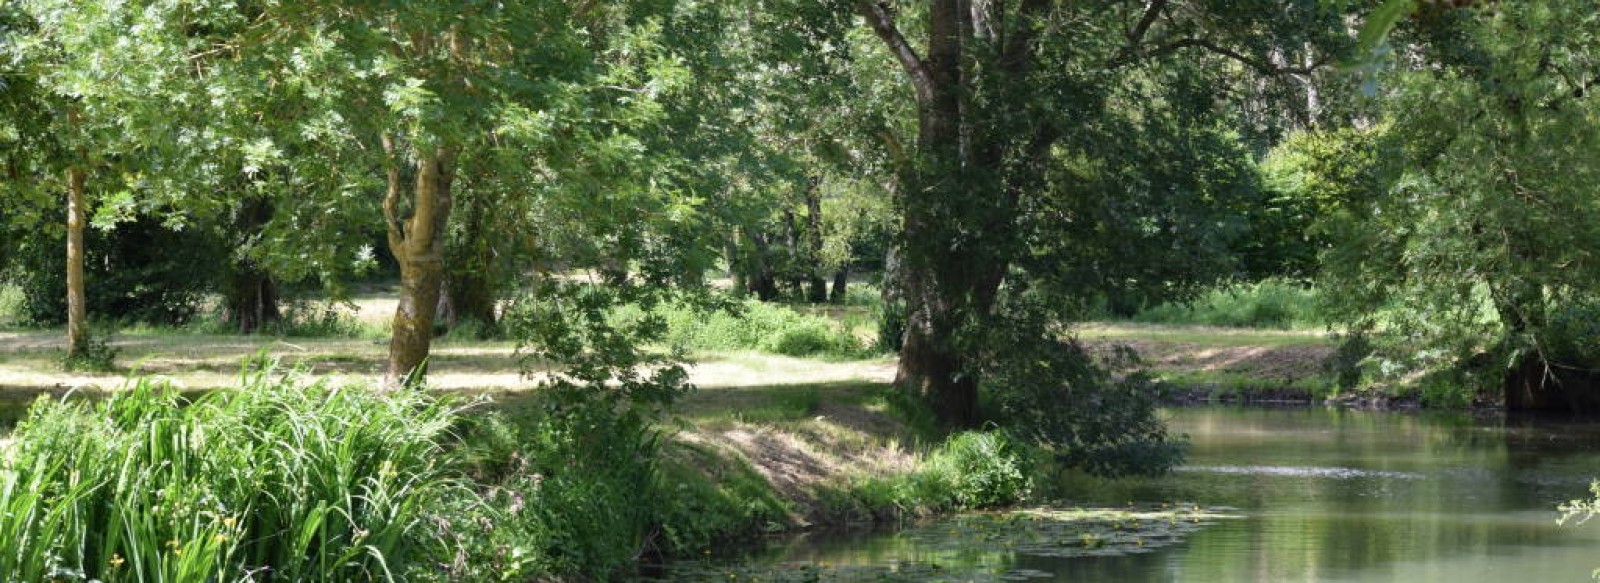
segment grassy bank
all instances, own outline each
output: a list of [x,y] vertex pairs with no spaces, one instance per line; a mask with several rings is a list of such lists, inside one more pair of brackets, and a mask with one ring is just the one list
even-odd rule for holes
[[492,401],[447,393],[376,393],[364,386],[337,386],[309,372],[256,367],[238,386],[188,399],[171,387],[145,378],[103,400],[42,399],[16,427],[0,472],[0,549],[0,575],[9,580],[193,581],[244,580],[267,569],[287,580],[486,580],[557,578],[603,579],[628,570],[644,557],[700,555],[764,533],[1015,502],[1027,491],[1026,457],[993,434],[969,434],[944,443],[919,426],[925,417],[880,384],[858,382],[795,386],[733,387],[692,392],[664,416],[569,393],[520,393]]
[[1315,400],[1333,397],[1338,393],[1336,373],[1326,366],[1339,347],[1337,341],[1324,331],[1233,328],[1202,326],[1124,323],[1090,323],[1074,329],[1080,340],[1103,353],[1123,346],[1138,354],[1137,367],[1159,379],[1174,400]]

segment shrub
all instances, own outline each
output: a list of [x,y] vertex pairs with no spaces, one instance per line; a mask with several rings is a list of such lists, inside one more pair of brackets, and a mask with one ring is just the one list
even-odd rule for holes
[[965,432],[953,436],[931,455],[927,463],[931,472],[943,475],[942,480],[951,485],[949,489],[957,508],[969,509],[994,507],[1013,504],[1026,499],[1031,485],[1027,475],[1026,458],[1002,432]]
[[26,304],[25,296],[22,289],[13,284],[0,281],[0,327],[12,327],[27,323]]
[[973,431],[954,435],[923,456],[917,469],[911,473],[855,480],[845,491],[823,492],[823,497],[838,513],[875,515],[922,515],[937,512],[991,508],[1016,504],[1027,500],[1033,485],[1029,477],[1033,457],[1003,433],[996,431],[981,432]]

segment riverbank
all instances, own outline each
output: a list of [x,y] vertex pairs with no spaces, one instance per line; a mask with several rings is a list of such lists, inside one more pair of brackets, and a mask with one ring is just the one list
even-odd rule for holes
[[[430,378],[441,394],[487,399],[494,410],[517,412],[507,430],[480,431],[462,443],[487,440],[489,453],[471,453],[478,458],[523,461],[476,472],[477,490],[520,492],[517,505],[542,496],[551,504],[573,506],[575,515],[556,514],[539,519],[548,536],[578,538],[547,549],[537,572],[598,574],[632,560],[671,554],[715,554],[727,544],[781,532],[823,531],[840,525],[892,522],[970,508],[1013,503],[1028,497],[1027,479],[1040,471],[1026,451],[997,441],[996,434],[966,434],[949,439],[934,428],[927,412],[889,387],[896,363],[892,358],[840,359],[795,358],[750,352],[702,352],[689,376],[700,389],[683,396],[647,430],[606,448],[648,447],[648,453],[577,471],[563,470],[596,447],[585,434],[619,421],[603,416],[575,434],[551,425],[549,402],[522,371],[513,344],[448,337],[438,340]],[[0,381],[19,405],[31,394],[114,396],[127,384],[124,375],[137,374],[192,394],[240,387],[240,362],[278,359],[304,363],[307,374],[331,385],[369,386],[383,364],[382,339],[243,337],[157,330],[131,330],[111,338],[120,369],[96,374],[64,374],[54,367],[60,340],[58,331],[0,332]],[[1286,386],[1315,396],[1332,342],[1318,334],[1119,324],[1081,327],[1079,337],[1097,351],[1125,345],[1139,352],[1145,368],[1163,379],[1171,395],[1191,395],[1191,402],[1255,398]],[[610,534],[578,527],[610,503],[645,506]],[[530,453],[522,448],[553,439],[572,448]],[[623,470],[642,460],[648,463],[647,480]],[[574,479],[552,494],[552,475]],[[598,414],[591,410],[567,421]]]

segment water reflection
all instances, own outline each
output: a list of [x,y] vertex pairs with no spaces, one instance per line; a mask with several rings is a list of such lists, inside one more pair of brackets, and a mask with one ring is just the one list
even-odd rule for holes
[[1208,408],[1167,411],[1173,427],[1193,440],[1185,470],[1156,480],[1102,480],[1079,476],[1067,477],[1069,490],[1086,503],[1120,507],[1128,501],[1192,501],[1202,505],[1235,507],[1244,519],[1222,521],[1192,534],[1180,544],[1126,556],[1059,558],[971,546],[966,554],[955,554],[891,533],[805,539],[754,561],[794,565],[884,565],[930,561],[977,566],[981,576],[1038,575],[1057,581],[1424,581],[1586,580],[1600,561],[1600,527],[1557,528],[1553,508],[1560,501],[1581,496],[1600,465],[1600,426],[1588,423],[1485,419],[1469,415],[1380,413],[1318,409],[1284,410]]

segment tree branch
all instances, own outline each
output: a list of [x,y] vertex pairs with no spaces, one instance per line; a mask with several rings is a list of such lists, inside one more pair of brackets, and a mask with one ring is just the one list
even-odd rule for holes
[[910,77],[918,102],[925,105],[931,103],[934,97],[934,82],[930,73],[922,60],[897,28],[887,10],[873,0],[857,0],[855,4],[858,12],[864,17],[874,32],[887,46]]
[[1188,38],[1161,45],[1146,51],[1131,50],[1107,63],[1106,69],[1117,69],[1145,59],[1161,57],[1191,48],[1197,48],[1238,62],[1266,75],[1311,75],[1330,62],[1327,56],[1305,66],[1277,65],[1257,59],[1220,45],[1208,39]]
[[1012,74],[1024,73],[1032,62],[1029,58],[1033,44],[1037,38],[1037,29],[1030,26],[1028,20],[1042,17],[1051,6],[1050,0],[1023,0],[1016,13],[1017,20],[1021,21],[1016,27],[1002,26],[1002,31],[1012,27],[1017,29],[1015,34],[1009,34],[1002,46],[1003,53],[1001,57],[1002,67]]
[[1146,9],[1143,15],[1136,25],[1125,34],[1130,49],[1137,46],[1143,42],[1143,38],[1167,4],[1168,0],[1152,0]]
[[397,254],[401,252],[404,245],[404,236],[398,212],[398,206],[401,190],[401,173],[393,139],[389,134],[385,133],[380,137],[386,155],[387,187],[382,206],[386,227],[387,238],[392,252]]

